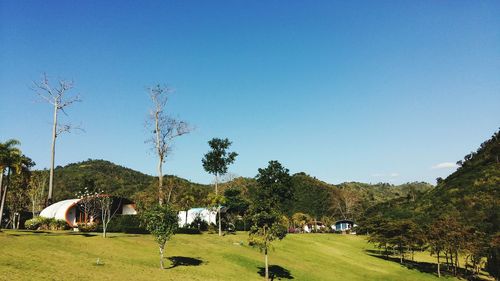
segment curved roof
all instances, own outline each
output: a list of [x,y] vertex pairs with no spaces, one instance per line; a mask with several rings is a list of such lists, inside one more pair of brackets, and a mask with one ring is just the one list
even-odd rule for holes
[[59,219],[64,220],[66,220],[66,214],[69,208],[73,206],[73,205],[81,200],[82,199],[67,199],[69,200],[65,200],[57,202],[47,207],[41,211],[40,216],[42,217]]

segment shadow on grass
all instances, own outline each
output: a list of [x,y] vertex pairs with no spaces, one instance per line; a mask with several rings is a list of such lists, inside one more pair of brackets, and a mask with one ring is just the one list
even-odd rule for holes
[[[270,280],[275,280],[275,279],[279,280],[286,279],[293,279],[295,278],[291,275],[290,271],[278,265],[270,265],[269,268],[269,276]],[[263,277],[265,276],[265,268],[263,267],[258,267],[258,274]]]
[[196,258],[180,256],[172,256],[167,258],[171,261],[171,266],[166,269],[169,269],[174,268],[180,266],[198,266],[202,264],[203,262],[203,260]]
[[13,236],[25,236],[29,235],[44,236],[68,236],[72,235],[79,236],[88,237],[92,237],[100,235],[99,233],[76,232],[70,231],[54,231],[36,230],[32,231],[30,230],[16,230],[16,233],[7,233],[8,235]]
[[[423,262],[414,261],[405,259],[402,264],[400,262],[400,257],[387,257],[384,251],[380,250],[365,250],[369,255],[381,259],[397,263],[405,267],[409,269],[416,270],[425,273],[432,274],[437,276],[437,263]],[[458,276],[465,278],[468,280],[487,280],[477,276],[470,276],[470,272],[468,272],[463,268],[459,268],[458,272]],[[441,276],[448,276],[452,277],[454,276],[452,272],[447,270],[447,266],[441,263]]]

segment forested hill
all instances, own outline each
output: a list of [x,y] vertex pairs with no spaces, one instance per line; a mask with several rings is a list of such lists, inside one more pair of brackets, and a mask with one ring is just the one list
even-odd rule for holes
[[493,233],[500,230],[500,131],[493,135],[490,139],[481,144],[477,151],[466,155],[463,160],[457,162],[460,167],[452,174],[443,180],[439,179],[437,187],[423,197],[419,207],[427,212],[437,215],[447,214],[458,214],[464,222],[472,225],[477,224],[479,229],[481,229],[487,233]]
[[[289,203],[288,211],[290,215],[297,212],[302,212],[318,218],[325,216],[331,216],[335,214],[334,199],[335,195],[342,196],[348,195],[353,198],[355,207],[353,216],[360,214],[359,209],[381,202],[400,197],[412,197],[416,194],[423,193],[433,188],[430,184],[417,182],[400,185],[393,185],[386,183],[370,184],[355,182],[348,182],[335,185],[324,182],[304,173],[292,174],[292,187],[294,191],[294,199]],[[59,166],[55,169],[55,184],[54,193],[56,201],[75,197],[76,193],[86,187],[92,189],[139,200],[145,200],[157,197],[157,178],[104,160],[90,160],[69,164],[63,167]],[[174,187],[172,196],[174,203],[187,192],[196,197],[195,204],[199,206],[203,205],[208,194],[213,188],[208,185],[199,184],[174,176],[166,176],[165,183],[167,188]],[[220,191],[231,187],[243,190],[242,195],[248,198],[251,187],[255,185],[255,180],[251,178],[239,177],[221,185]],[[339,194],[338,190],[344,190],[344,194]]]
[[153,183],[154,177],[142,173],[104,160],[90,160],[69,164],[63,167],[59,166],[55,169],[54,184],[54,196],[56,201],[70,198],[74,198],[76,193],[86,187],[90,189],[102,190],[107,193],[111,193],[128,197],[139,191],[143,190]]

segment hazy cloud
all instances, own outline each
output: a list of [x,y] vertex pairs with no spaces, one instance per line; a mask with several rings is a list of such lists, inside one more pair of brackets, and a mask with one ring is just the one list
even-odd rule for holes
[[430,168],[435,169],[447,169],[456,168],[459,166],[455,163],[449,162],[445,162],[434,165]]

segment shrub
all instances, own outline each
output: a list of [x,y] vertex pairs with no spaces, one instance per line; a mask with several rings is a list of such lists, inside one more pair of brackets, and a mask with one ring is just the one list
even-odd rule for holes
[[145,234],[150,233],[143,227],[141,227],[140,222],[138,216],[132,215],[118,215],[112,219],[109,224],[107,230],[109,232],[118,232],[136,234]]
[[79,223],[78,225],[78,229],[82,232],[95,232],[97,230],[98,226],[96,223]]
[[65,230],[70,228],[65,220],[60,220],[53,218],[38,217],[34,217],[34,218],[26,221],[25,224],[25,228],[31,230]]
[[190,225],[189,224],[190,228],[195,228],[200,230],[201,231],[207,231],[209,227],[208,223],[202,219],[198,214],[194,219],[193,221]]
[[66,230],[70,228],[65,220],[62,220],[50,219],[48,223],[50,230]]
[[29,230],[36,230],[40,227],[41,223],[41,217],[35,217],[31,219],[25,221],[25,228]]
[[178,228],[175,233],[178,234],[201,234],[201,231],[199,229],[195,228],[188,228],[184,227],[182,228]]

